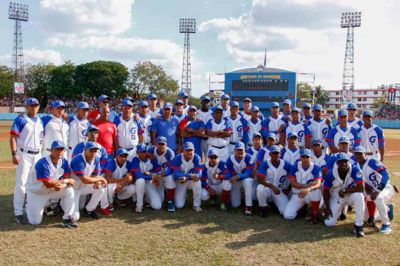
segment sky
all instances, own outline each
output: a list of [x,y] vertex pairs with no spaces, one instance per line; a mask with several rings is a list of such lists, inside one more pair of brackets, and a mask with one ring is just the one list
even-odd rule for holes
[[[327,89],[341,89],[343,66],[347,30],[340,28],[340,17],[342,12],[353,11],[362,11],[361,27],[355,29],[355,88],[373,88],[382,84],[400,83],[400,73],[397,66],[400,61],[399,41],[400,37],[400,0],[377,1],[373,0],[193,0],[33,0],[16,1],[20,3],[29,4],[30,20],[22,25],[25,63],[53,63],[57,65],[69,60],[77,64],[98,60],[111,60],[118,61],[131,68],[139,61],[150,61],[162,65],[169,75],[181,82],[183,47],[183,35],[178,32],[179,18],[195,18],[197,22],[197,32],[191,36],[192,82],[192,95],[199,96],[208,91],[209,73],[223,73],[246,67],[254,67],[264,62],[264,49],[267,49],[267,66],[305,73],[315,73],[316,83]],[[8,9],[9,1],[0,0],[0,64],[11,66],[11,60],[14,23],[8,19]],[[312,81],[311,75],[299,75],[297,80]]]

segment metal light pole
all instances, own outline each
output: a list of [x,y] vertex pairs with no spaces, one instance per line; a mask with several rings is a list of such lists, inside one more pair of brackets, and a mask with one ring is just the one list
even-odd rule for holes
[[179,32],[184,34],[184,45],[183,58],[182,75],[181,88],[181,92],[186,92],[190,97],[191,95],[191,71],[190,48],[190,36],[191,32],[192,34],[196,33],[196,22],[194,18],[181,18],[179,24]]

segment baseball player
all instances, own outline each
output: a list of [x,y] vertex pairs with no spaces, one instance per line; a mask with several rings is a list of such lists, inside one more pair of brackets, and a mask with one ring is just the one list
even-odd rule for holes
[[146,101],[140,101],[139,106],[140,107],[138,117],[140,122],[142,126],[143,132],[143,142],[145,145],[149,145],[151,142],[151,127],[153,119],[152,118],[150,114],[149,115],[148,102]]
[[363,218],[365,206],[364,199],[364,180],[360,168],[356,165],[350,164],[348,154],[344,153],[339,153],[334,167],[328,173],[324,180],[324,190],[323,194],[325,205],[325,225],[330,226],[334,226],[342,212],[343,207],[346,205],[354,205],[355,211],[355,233],[357,237],[364,237],[363,226]]
[[61,200],[61,206],[63,210],[63,226],[70,228],[77,228],[78,226],[72,217],[74,210],[74,191],[73,187],[75,182],[70,175],[71,171],[67,160],[63,156],[67,148],[62,141],[54,141],[51,146],[51,150],[50,154],[40,159],[35,166],[35,179],[31,179],[30,182],[27,186],[27,215],[29,223],[33,225],[36,225],[41,223],[45,206],[49,200]]
[[78,144],[87,140],[87,131],[89,124],[89,122],[87,118],[87,114],[89,110],[89,106],[88,103],[84,102],[79,102],[77,107],[77,111],[76,115],[70,117],[69,121],[69,125],[68,148],[68,158],[70,162],[72,156],[73,150],[77,144]]
[[357,105],[353,103],[349,103],[347,106],[348,115],[348,119],[347,123],[352,127],[356,129],[358,131],[363,124],[363,121],[356,117],[357,107]]
[[201,158],[202,154],[201,149],[201,145],[202,137],[205,136],[205,123],[200,119],[196,117],[197,110],[196,106],[193,105],[188,108],[187,116],[180,122],[179,127],[179,136],[180,136],[179,140],[184,142],[193,142],[195,149],[195,153]]
[[186,117],[189,106],[186,106],[186,109],[184,109],[183,101],[179,99],[177,100],[176,100],[173,111],[174,115],[172,116],[177,119],[179,124],[185,117]]
[[272,133],[269,133],[266,138],[266,145],[258,152],[257,157],[252,157],[256,159],[256,164],[258,168],[261,164],[261,163],[270,159],[270,155],[269,154],[270,150],[276,143],[277,138],[276,134]]
[[[63,141],[66,146],[68,145],[69,126],[67,122],[63,118],[65,111],[65,102],[58,100],[51,103],[51,114],[41,118],[43,122],[44,131],[43,150],[43,155],[45,156],[50,154],[51,147],[52,143],[56,140]],[[68,159],[67,153],[64,153],[64,158]]]
[[184,117],[187,113],[189,108],[189,96],[186,92],[182,91],[178,94],[178,96],[180,101],[182,101],[183,105],[183,115]]
[[[246,121],[249,121],[251,118],[252,100],[250,98],[246,97],[247,98],[244,98],[242,102],[243,104],[243,109],[244,110],[240,111],[239,115],[243,117]],[[231,106],[232,108],[232,103]]]
[[[106,95],[102,95],[98,97],[98,108],[94,109],[90,112],[89,111],[88,117],[87,117],[90,122],[94,122],[95,120],[99,119],[100,115],[100,110],[106,107],[110,108],[109,100],[110,101],[111,99]],[[118,115],[117,114],[115,111],[111,111],[111,109],[110,109],[110,113],[108,117],[109,122],[113,122]]]
[[344,137],[339,138],[338,143],[338,153],[335,154],[333,154],[329,156],[327,161],[327,165],[326,165],[328,169],[332,169],[337,159],[338,154],[339,153],[345,153],[348,155],[350,163],[352,164],[356,163],[356,161],[353,155],[350,151],[350,139],[346,136],[342,136]]
[[157,159],[150,160],[147,155],[147,147],[140,143],[137,147],[137,156],[133,158],[131,164],[131,168],[130,172],[134,175],[135,179],[136,193],[137,200],[135,212],[140,213],[143,211],[143,203],[145,194],[148,199],[151,207],[156,210],[161,210],[162,204],[161,197],[158,188],[161,184],[162,180],[159,174],[161,168],[158,164]]
[[177,151],[178,147],[177,142],[177,134],[179,123],[177,119],[172,116],[172,104],[167,102],[163,107],[163,115],[154,120],[152,125],[151,132],[152,144],[155,145],[157,137],[162,136],[167,139],[168,147],[172,149],[173,151]]
[[248,122],[248,126],[249,128],[248,132],[248,136],[252,136],[255,134],[253,133],[257,133],[261,132],[262,127],[261,122],[263,121],[259,118],[260,114],[260,111],[258,106],[253,106],[251,110],[251,118]]
[[382,128],[372,123],[373,114],[371,110],[367,110],[363,112],[363,118],[364,124],[360,127],[359,131],[360,141],[361,139],[360,145],[365,148],[367,158],[373,158],[379,161],[383,162],[384,158],[385,144],[385,139],[384,134]]
[[161,168],[160,174],[162,177],[162,182],[158,187],[162,203],[164,200],[164,188],[166,188],[167,200],[167,208],[169,212],[175,212],[174,199],[176,184],[174,178],[172,174],[166,175],[168,171],[168,167],[170,163],[175,156],[175,154],[167,145],[167,141],[165,137],[157,137],[157,146],[149,147],[147,150],[150,160],[156,159],[158,164]]
[[[91,195],[90,200],[84,209],[85,216],[95,219],[100,219],[95,210],[101,199],[103,194],[107,193],[106,186],[107,188],[107,182],[105,178],[99,175],[101,171],[100,164],[100,160],[95,156],[100,149],[100,145],[90,141],[85,143],[85,151],[72,159],[70,166],[72,171],[73,177],[76,181],[75,192],[75,205],[73,217],[76,222],[80,218],[79,207],[80,196]],[[108,202],[101,204],[101,212],[107,216],[112,214],[108,207]]]
[[159,117],[161,115],[161,111],[160,108],[157,107],[158,98],[156,94],[152,93],[150,93],[147,97],[147,99],[149,106],[148,105],[149,109],[148,112],[151,117],[151,118],[155,119]]
[[143,135],[144,131],[142,126],[140,120],[136,119],[132,112],[133,103],[127,99],[122,102],[122,116],[115,119],[114,123],[117,129],[117,134],[118,144],[120,148],[126,149],[129,153],[128,161],[134,156],[136,152],[135,148],[139,143],[143,143],[144,140]]
[[172,160],[170,165],[169,170],[165,175],[169,175],[172,173],[176,182],[177,187],[175,193],[175,204],[177,208],[183,208],[185,204],[186,196],[186,191],[190,188],[193,192],[193,210],[198,213],[202,212],[201,205],[201,183],[200,179],[203,168],[201,164],[201,158],[194,153],[194,145],[190,142],[186,142],[183,146],[183,153],[178,155]]
[[273,133],[277,135],[277,140],[279,143],[281,133],[283,133],[286,126],[286,124],[279,112],[279,103],[275,102],[272,105],[271,110],[271,114],[268,118],[263,120],[262,122],[262,126],[261,131],[263,138],[266,139],[269,133]]
[[[213,113],[209,106],[211,100],[209,96],[204,95],[200,97],[201,101],[201,107],[197,112],[197,117],[201,119],[204,123],[205,124],[207,124],[208,121],[214,117],[212,117]],[[202,155],[204,155],[204,158],[207,154],[208,148],[207,140],[208,138],[206,135],[202,137],[201,145]]]
[[235,145],[240,141],[244,142],[246,145],[249,141],[249,137],[248,133],[249,129],[248,122],[242,117],[238,114],[239,112],[239,103],[236,101],[232,101],[230,105],[230,115],[226,118],[229,122],[231,124],[232,130],[232,135],[230,136],[229,143],[229,154],[233,154],[234,152]]
[[245,153],[245,146],[243,142],[238,142],[235,147],[235,153],[229,157],[226,163],[227,172],[226,177],[232,185],[231,196],[231,204],[233,208],[239,207],[241,202],[241,190],[243,187],[245,194],[245,215],[252,215],[253,196],[255,198],[255,184],[253,176],[253,171],[255,167],[254,161],[251,155]]
[[223,110],[222,106],[218,106],[214,108],[213,118],[208,121],[206,125],[206,133],[208,137],[208,143],[209,147],[208,150],[213,150],[218,156],[221,160],[226,161],[229,156],[229,150],[228,146],[229,142],[229,139],[232,134],[232,128],[228,120],[223,118]]
[[309,149],[311,146],[311,132],[307,124],[303,122],[300,122],[300,110],[297,108],[293,108],[291,112],[291,120],[287,125],[285,129],[285,133],[280,139],[280,143],[284,146],[285,144],[286,136],[291,133],[296,132],[298,137],[297,140],[298,146],[301,148],[305,148]]
[[[369,225],[375,226],[374,216],[377,208],[382,224],[380,232],[384,234],[388,234],[392,232],[390,221],[392,217],[393,220],[393,205],[391,204],[391,200],[396,193],[394,188],[390,183],[390,175],[383,163],[373,158],[367,159],[365,148],[360,146],[355,149],[354,154],[357,161],[358,162],[365,180],[365,191],[368,211],[369,215],[368,222]],[[372,201],[376,204],[371,204]],[[388,216],[391,212],[391,217]]]
[[302,107],[302,119],[301,121],[307,124],[308,120],[309,122],[313,117],[311,113],[311,104],[309,103],[304,103]]
[[284,99],[283,104],[282,120],[286,123],[290,122],[291,120],[292,102],[288,99]]
[[319,140],[321,141],[324,148],[324,152],[326,153],[327,151],[328,143],[326,142],[326,138],[331,128],[330,125],[330,120],[325,119],[321,117],[321,114],[323,110],[322,106],[319,104],[317,104],[313,106],[313,116],[312,118],[308,120],[308,125],[310,129],[312,138],[312,140]]
[[230,96],[227,94],[225,94],[221,96],[221,106],[223,109],[223,118],[225,118],[229,116],[230,114]]
[[214,153],[211,149],[208,154],[208,159],[205,164],[203,169],[201,178],[202,186],[201,197],[204,202],[210,198],[212,198],[214,202],[217,196],[217,195],[221,195],[220,208],[223,212],[227,210],[227,205],[229,201],[230,197],[230,193],[232,185],[224,176],[227,172],[224,162],[219,160],[218,155]]
[[311,222],[315,224],[319,219],[319,208],[321,197],[321,192],[320,188],[322,179],[321,169],[311,161],[312,152],[308,149],[303,149],[300,153],[300,161],[292,165],[288,178],[291,185],[293,194],[286,206],[284,212],[284,219],[295,219],[297,215],[298,210],[302,208],[303,205],[307,204],[311,204]]
[[16,223],[24,223],[23,209],[25,201],[26,185],[30,177],[36,163],[41,157],[40,153],[42,148],[44,131],[42,120],[37,115],[40,106],[38,100],[35,98],[28,98],[26,101],[26,114],[18,116],[14,121],[11,127],[10,134],[10,147],[12,155],[12,160],[13,164],[17,165],[16,170],[16,182],[14,192],[14,198],[13,202],[14,208],[14,219]]
[[350,142],[350,150],[360,145],[360,140],[359,135],[356,129],[350,126],[347,122],[348,112],[345,110],[339,110],[338,115],[339,119],[338,123],[335,127],[331,128],[326,139],[327,142],[329,146],[330,151],[334,153],[335,153],[339,152],[338,147],[338,142],[341,137],[345,136],[349,138]]
[[125,206],[124,200],[135,197],[136,190],[133,177],[129,172],[131,167],[130,168],[130,163],[127,159],[130,153],[125,149],[119,148],[116,153],[115,159],[109,160],[105,169],[104,168],[105,178],[107,181],[107,195],[109,206],[113,209],[114,196],[120,208]]
[[260,153],[263,149],[263,144],[262,146],[263,139],[261,134],[259,133],[254,133],[253,137],[252,138],[252,142],[250,146],[245,152],[253,157],[253,159],[257,159],[258,157],[259,151]]
[[286,161],[293,165],[300,160],[300,153],[301,149],[297,146],[297,142],[298,136],[296,132],[291,132],[288,134],[288,138],[287,147],[284,147],[281,152],[281,158]]
[[323,153],[324,148],[322,140],[318,139],[316,139],[312,141],[312,162],[321,168],[322,174],[325,175],[329,169],[327,168],[327,164],[329,156],[329,155],[324,152]]
[[288,201],[288,188],[289,182],[287,177],[290,172],[291,165],[286,161],[280,159],[280,147],[276,145],[271,147],[270,154],[271,158],[260,165],[257,175],[258,184],[257,189],[257,198],[259,203],[260,211],[260,215],[264,218],[267,214],[268,201],[273,201],[279,211],[281,215],[283,215]]

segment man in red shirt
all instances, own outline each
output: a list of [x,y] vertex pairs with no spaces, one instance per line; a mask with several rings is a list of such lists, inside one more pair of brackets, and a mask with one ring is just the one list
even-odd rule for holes
[[108,120],[110,114],[110,110],[108,106],[107,106],[100,109],[100,115],[99,119],[95,120],[93,123],[93,125],[97,126],[99,130],[98,143],[102,145],[106,150],[108,155],[114,156],[114,154],[118,147],[117,138],[117,132],[116,125]]
[[100,97],[99,95],[98,102],[99,108],[94,109],[88,113],[87,119],[91,122],[96,121],[94,120],[98,119],[100,113],[100,109],[104,107],[108,107],[109,105],[109,97],[105,95],[101,95]]

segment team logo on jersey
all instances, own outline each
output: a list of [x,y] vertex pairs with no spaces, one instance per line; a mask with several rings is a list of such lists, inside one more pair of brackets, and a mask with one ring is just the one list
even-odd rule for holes
[[322,132],[323,136],[326,136],[328,132],[328,128],[326,127],[322,129]]
[[136,127],[130,127],[129,131],[130,131],[131,134],[136,134]]
[[375,136],[371,136],[369,139],[370,143],[373,144],[376,142],[377,137]]
[[88,136],[88,131],[89,130],[85,129],[83,130],[82,131],[82,135],[86,137]]

